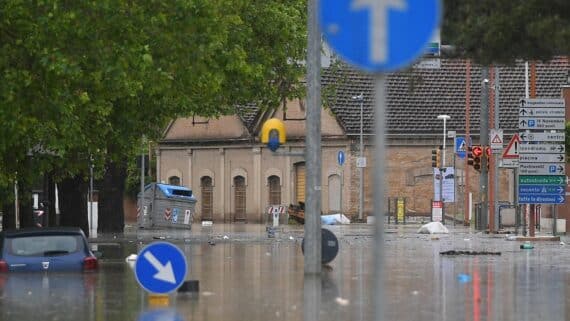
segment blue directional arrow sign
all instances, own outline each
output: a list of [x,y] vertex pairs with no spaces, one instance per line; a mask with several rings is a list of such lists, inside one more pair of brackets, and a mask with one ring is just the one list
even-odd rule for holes
[[565,197],[561,195],[546,195],[544,196],[540,195],[520,194],[519,197],[519,203],[522,204],[563,204],[565,200]]
[[146,246],[139,254],[135,263],[135,273],[137,281],[143,288],[149,292],[162,294],[171,292],[177,289],[184,282],[187,269],[187,265],[185,255],[179,248],[172,244],[165,242],[156,242]]
[[542,185],[520,185],[519,188],[519,193],[522,194],[528,194],[553,195],[564,195],[565,193],[565,188],[564,186]]
[[440,0],[321,0],[319,11],[321,29],[328,44],[346,61],[364,70],[372,72],[379,72],[394,71],[410,64],[420,56],[425,51],[439,24],[441,13]]

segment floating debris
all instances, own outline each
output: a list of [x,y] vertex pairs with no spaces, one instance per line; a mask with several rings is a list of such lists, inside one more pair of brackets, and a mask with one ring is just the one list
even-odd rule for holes
[[440,252],[440,255],[447,255],[451,256],[462,255],[501,255],[501,252],[478,251],[470,251],[458,250],[460,251],[454,250],[450,250],[448,251]]
[[471,281],[471,276],[467,274],[458,274],[457,278],[460,283],[467,283]]
[[520,249],[533,249],[534,247],[534,245],[528,242],[526,242],[520,245]]

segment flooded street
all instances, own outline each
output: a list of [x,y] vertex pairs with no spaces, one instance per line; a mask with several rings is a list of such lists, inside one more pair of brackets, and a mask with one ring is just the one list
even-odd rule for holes
[[[199,227],[192,231],[133,231],[122,236],[101,236],[89,240],[102,254],[99,272],[80,274],[12,274],[0,276],[0,320],[11,320],[186,320],[372,320],[375,299],[372,289],[372,225],[327,226],[339,238],[340,254],[323,271],[321,279],[304,278],[301,246],[303,226],[287,226],[272,239],[267,238],[264,225],[220,225],[209,228]],[[504,237],[470,233],[468,229],[450,227],[451,234],[436,236],[415,234],[418,226],[397,227],[387,226],[385,253],[385,320],[567,320],[570,313],[568,297],[570,269],[570,248],[557,242],[535,242],[534,249],[524,250],[519,248],[520,242],[506,241]],[[146,245],[162,238],[177,245],[186,255],[189,267],[186,280],[199,280],[199,293],[173,293],[168,296],[167,306],[157,307],[137,282],[133,271],[124,260],[128,255],[136,253]],[[502,255],[444,256],[439,253],[448,250],[498,251]]]

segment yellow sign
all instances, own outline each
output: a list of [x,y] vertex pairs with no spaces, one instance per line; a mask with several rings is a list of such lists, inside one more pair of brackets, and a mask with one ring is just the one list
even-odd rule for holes
[[397,203],[397,218],[398,222],[404,222],[405,211],[404,208],[404,199],[402,198],[398,198]]

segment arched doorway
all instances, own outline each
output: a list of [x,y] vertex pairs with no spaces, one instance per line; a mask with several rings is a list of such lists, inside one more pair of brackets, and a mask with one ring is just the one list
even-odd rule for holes
[[234,220],[246,220],[246,189],[245,178],[242,176],[237,176],[233,178],[234,192],[234,210],[235,208]]
[[340,175],[334,174],[328,177],[328,206],[329,212],[334,213],[341,213],[341,180]]
[[305,162],[295,163],[295,200],[297,204],[300,202],[305,202]]
[[202,197],[201,202],[201,212],[202,220],[206,220],[211,221],[213,220],[213,189],[212,178],[208,176],[201,177],[201,193]]

